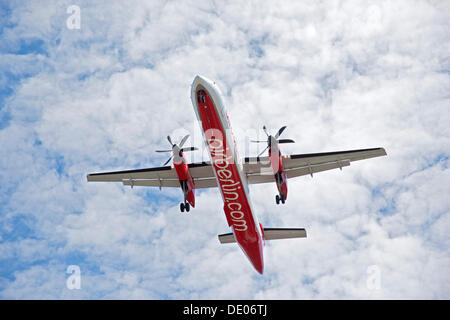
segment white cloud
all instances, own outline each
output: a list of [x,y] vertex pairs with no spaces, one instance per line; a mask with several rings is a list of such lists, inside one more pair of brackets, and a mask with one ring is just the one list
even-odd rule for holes
[[[7,298],[271,298],[363,298],[448,298],[450,256],[448,251],[449,203],[448,199],[449,101],[448,13],[445,2],[417,1],[413,7],[408,1],[356,2],[227,3],[194,1],[159,3],[100,2],[81,6],[81,30],[66,29],[66,2],[29,3],[11,9],[12,25],[3,29],[2,37],[11,48],[20,46],[20,39],[43,39],[44,51],[25,54],[1,53],[0,71],[10,68],[19,78],[29,70],[28,78],[22,78],[0,112],[9,114],[10,119],[0,132],[1,230],[0,261],[15,261],[0,275],[0,296]],[[264,123],[272,132],[287,124],[286,136],[295,140],[296,145],[282,145],[284,153],[301,153],[384,146],[389,157],[358,162],[344,169],[290,180],[288,202],[283,206],[274,205],[275,185],[250,186],[256,212],[265,227],[307,227],[308,239],[268,242],[265,251],[265,275],[257,275],[237,246],[219,244],[216,235],[228,231],[217,189],[197,193],[197,207],[188,214],[178,213],[181,190],[127,189],[120,185],[86,183],[87,172],[160,165],[166,158],[153,152],[166,144],[165,136],[179,137],[190,132],[192,145],[201,147],[201,136],[191,105],[189,87],[196,73],[214,79],[222,89],[242,156],[259,151],[246,140],[258,136]],[[82,271],[82,290],[68,290],[65,285],[67,265],[79,263]],[[367,288],[368,266],[379,266],[381,290]],[[19,217],[30,230],[17,229]]]

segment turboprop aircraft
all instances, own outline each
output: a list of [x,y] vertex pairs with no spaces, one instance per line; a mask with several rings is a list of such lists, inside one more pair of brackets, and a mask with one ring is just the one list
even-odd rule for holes
[[191,87],[191,100],[209,152],[210,161],[197,163],[187,163],[182,152],[194,150],[196,148],[182,148],[186,137],[182,139],[180,146],[174,145],[169,137],[168,139],[172,146],[172,150],[165,150],[161,152],[173,152],[173,165],[166,166],[169,160],[161,167],[132,170],[87,174],[87,181],[116,181],[130,186],[175,187],[182,188],[184,195],[184,201],[180,206],[180,211],[189,211],[187,203],[195,205],[193,194],[195,189],[219,187],[224,205],[223,209],[231,232],[218,235],[220,243],[237,243],[257,271],[262,274],[264,269],[263,248],[266,240],[294,238],[306,238],[306,230],[302,228],[264,228],[257,218],[250,199],[248,184],[276,183],[279,191],[278,198],[283,204],[287,196],[287,179],[333,169],[349,166],[351,162],[386,155],[384,148],[375,148],[308,154],[281,155],[278,143],[294,142],[292,140],[284,142],[278,138],[286,127],[281,128],[274,137],[269,135],[264,127],[268,140],[269,157],[239,157],[237,147],[225,108],[221,92],[216,83],[201,76],[196,76]]

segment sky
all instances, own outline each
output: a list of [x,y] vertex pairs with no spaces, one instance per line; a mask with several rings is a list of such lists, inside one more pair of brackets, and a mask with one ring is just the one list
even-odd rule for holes
[[[450,169],[450,3],[446,1],[405,0],[389,1],[102,1],[0,1],[0,299],[450,299]],[[265,274],[257,274],[237,245],[220,245],[216,235],[229,232],[219,192],[214,189],[196,191],[196,207],[187,214],[178,212],[183,193],[178,189],[128,188],[119,183],[86,183],[87,173],[161,166],[169,156],[153,152],[168,147],[167,134],[177,142],[186,134],[192,135],[186,144],[203,149],[188,156],[189,162],[208,160],[190,99],[190,86],[197,73],[215,81],[221,90],[241,156],[255,156],[262,148],[248,142],[263,137],[263,124],[273,133],[284,125],[288,126],[282,137],[296,140],[295,144],[282,145],[282,153],[293,154],[384,147],[388,156],[355,162],[348,167],[289,180],[289,196],[285,205],[275,205],[276,186],[271,184],[249,186],[255,213],[265,227],[306,227],[309,238],[265,242]]]

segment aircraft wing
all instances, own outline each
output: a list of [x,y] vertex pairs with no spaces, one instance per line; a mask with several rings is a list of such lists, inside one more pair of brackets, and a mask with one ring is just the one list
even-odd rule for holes
[[[303,228],[264,228],[263,236],[265,241],[266,240],[288,239],[295,238],[306,238],[307,236],[306,230]],[[236,241],[233,233],[228,233],[219,235],[218,236],[220,243],[224,244],[229,243],[235,243]]]
[[[180,183],[175,169],[171,166],[165,166],[163,167],[158,167],[132,170],[96,173],[88,174],[86,179],[90,182],[94,181],[107,182],[121,182],[125,185],[136,186],[167,187],[180,187]],[[190,171],[193,178],[196,189],[204,188],[217,187],[217,184],[212,167],[209,162],[197,163],[189,164]]]
[[[304,154],[298,154],[283,156],[283,166],[286,172],[287,178],[291,178],[304,175],[312,175],[318,172],[349,166],[351,162],[366,159],[387,155],[384,148],[372,148],[370,149],[365,149],[331,152]],[[270,165],[269,157],[249,157],[244,159],[244,171],[246,172],[249,184],[266,183],[275,181],[273,172]]]
[[[386,155],[384,148],[373,148],[371,149],[363,149],[321,153],[303,154],[298,154],[283,156],[283,165],[288,178],[306,175],[312,175],[318,172],[349,166],[351,162]],[[131,186],[170,187],[181,187],[175,169],[171,166],[160,167],[132,170],[87,174],[87,181],[121,182],[125,185]],[[244,171],[247,176],[249,184],[266,183],[275,181],[273,172],[270,163],[269,157],[246,157],[243,162],[243,167]],[[202,162],[189,164],[190,171],[193,178],[196,189],[217,187],[217,182],[210,162]]]

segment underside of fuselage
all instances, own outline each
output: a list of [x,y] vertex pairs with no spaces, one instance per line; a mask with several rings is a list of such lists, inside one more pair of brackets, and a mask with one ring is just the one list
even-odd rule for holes
[[247,182],[240,168],[235,144],[224,108],[220,91],[213,82],[197,75],[192,85],[191,97],[195,112],[200,123],[204,138],[206,142],[218,184],[224,203],[224,210],[228,224],[233,231],[236,241],[257,271],[262,274],[264,266],[263,259],[263,242],[259,224],[253,213],[247,190]]

